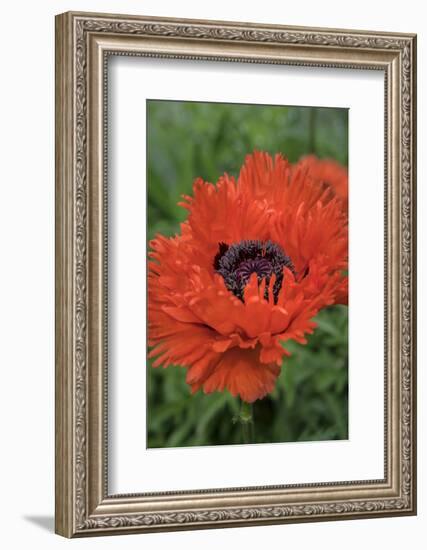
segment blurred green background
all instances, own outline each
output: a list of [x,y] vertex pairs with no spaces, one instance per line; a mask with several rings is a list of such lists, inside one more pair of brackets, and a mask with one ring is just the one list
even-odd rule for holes
[[[311,152],[321,158],[332,158],[347,166],[348,160],[348,113],[346,109],[270,106],[148,100],[147,104],[148,218],[148,239],[153,238],[157,232],[170,237],[179,231],[179,224],[186,218],[186,211],[177,205],[182,194],[190,194],[196,176],[215,183],[224,171],[237,177],[246,155],[256,149],[267,151],[272,155],[281,151],[292,163]],[[343,439],[348,438],[348,313],[345,305],[323,309],[316,318],[318,326],[306,345],[287,343],[287,349],[292,352],[292,357],[285,359],[274,392],[254,404],[254,443]],[[150,360],[147,366],[147,447],[235,444],[242,443],[241,425],[232,422],[240,407],[238,400],[226,392],[204,395],[201,390],[192,396],[185,381],[186,369],[178,367],[152,369]]]

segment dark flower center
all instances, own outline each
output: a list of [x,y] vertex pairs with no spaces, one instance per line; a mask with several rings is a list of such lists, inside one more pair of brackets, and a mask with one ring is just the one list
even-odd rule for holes
[[224,243],[219,243],[219,250],[214,259],[214,268],[224,279],[227,288],[237,296],[240,300],[244,301],[244,289],[252,274],[256,272],[259,284],[264,278],[266,281],[266,286],[265,297],[268,298],[268,286],[272,275],[275,274],[276,280],[273,289],[274,301],[277,302],[278,297],[283,281],[283,268],[287,267],[294,273],[294,267],[292,262],[279,245],[271,241],[249,240],[244,240],[232,245],[228,245]]

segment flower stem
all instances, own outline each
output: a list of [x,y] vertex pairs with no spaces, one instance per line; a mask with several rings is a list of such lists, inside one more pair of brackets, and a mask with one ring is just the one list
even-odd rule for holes
[[308,142],[308,151],[312,154],[316,154],[316,128],[317,108],[310,108],[309,113],[309,119]]
[[254,442],[254,429],[253,408],[252,404],[242,401],[239,415],[238,420],[241,425],[243,443],[247,444]]

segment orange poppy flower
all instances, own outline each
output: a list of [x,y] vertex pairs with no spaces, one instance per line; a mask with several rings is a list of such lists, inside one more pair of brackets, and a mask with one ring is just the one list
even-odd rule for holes
[[253,402],[272,391],[280,371],[288,340],[306,343],[305,335],[313,332],[316,325],[313,319],[320,309],[336,303],[345,303],[347,298],[348,226],[346,202],[336,191],[331,182],[318,176],[314,159],[305,159],[293,166],[279,154],[273,157],[261,151],[247,156],[237,181],[225,173],[215,185],[198,179],[193,183],[193,196],[184,196],[181,205],[188,210],[188,219],[181,226],[180,234],[170,238],[159,235],[150,242],[148,281],[148,343],[152,347],[149,356],[156,357],[153,367],[179,365],[187,369],[186,381],[194,392],[202,388],[205,393],[225,390],[247,402]]
[[317,179],[321,182],[331,187],[337,196],[341,199],[344,211],[348,212],[348,169],[332,159],[319,159],[313,155],[311,155],[304,158],[300,163],[301,165],[306,166],[307,170]]

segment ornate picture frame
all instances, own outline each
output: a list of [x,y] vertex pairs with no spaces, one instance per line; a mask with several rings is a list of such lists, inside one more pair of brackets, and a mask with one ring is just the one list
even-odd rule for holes
[[[55,511],[56,533],[68,537],[272,524],[279,523],[411,515],[416,513],[416,129],[416,36],[408,34],[261,25],[254,24],[67,12],[56,17],[56,507]],[[384,72],[385,168],[385,376],[384,478],[355,481],[155,493],[112,495],[108,493],[108,434],[106,306],[106,240],[107,58],[112,55],[247,63],[374,70]]]

